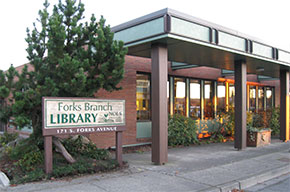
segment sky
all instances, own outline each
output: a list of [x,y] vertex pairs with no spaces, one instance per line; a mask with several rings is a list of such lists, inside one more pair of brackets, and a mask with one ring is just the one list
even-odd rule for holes
[[[112,27],[139,17],[159,10],[165,8],[170,8],[223,26],[257,38],[268,44],[285,50],[290,52],[290,23],[289,0],[196,0],[105,0],[81,0],[85,5],[85,20],[89,19],[93,12],[98,19],[102,14],[108,23]],[[26,52],[27,44],[25,41],[26,35],[26,27],[32,29],[33,23],[38,17],[38,11],[44,7],[42,5],[45,0],[2,0],[0,10],[0,54],[1,58],[0,65],[0,70],[7,70],[12,63],[14,67],[19,66],[28,62]],[[49,0],[51,6],[58,2],[58,0]]]

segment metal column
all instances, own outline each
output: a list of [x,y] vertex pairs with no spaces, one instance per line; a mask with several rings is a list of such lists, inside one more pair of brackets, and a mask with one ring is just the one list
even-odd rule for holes
[[203,120],[204,120],[204,106],[205,108],[204,103],[204,80],[200,80],[200,119]]
[[190,79],[188,78],[186,78],[186,83],[185,81],[186,85],[186,117],[189,117],[190,113],[189,115],[190,111]]
[[227,113],[229,110],[229,82],[225,82],[225,92],[226,90],[225,97],[226,111]]
[[246,119],[247,115],[246,110],[246,85],[247,71],[247,67],[245,61],[237,60],[239,61],[235,61],[235,139],[234,146],[239,150],[245,149],[246,147]]
[[250,109],[250,85],[247,85],[247,110],[249,113]]
[[289,71],[287,70],[280,70],[280,139],[284,141],[288,141],[289,139]]
[[214,88],[212,89],[214,89],[213,96],[214,112],[214,118],[217,118],[217,93],[218,95],[217,90],[217,81],[214,81],[213,84]]
[[152,72],[151,78],[152,86],[152,161],[156,164],[161,165],[168,162],[168,114],[167,105],[168,107],[167,98],[167,88],[168,66],[168,57],[167,46],[159,44],[154,44],[151,48],[151,52],[152,66],[151,64]]
[[170,115],[172,115],[174,114],[174,78],[171,76],[170,75],[169,82],[169,103],[170,111],[169,109]]

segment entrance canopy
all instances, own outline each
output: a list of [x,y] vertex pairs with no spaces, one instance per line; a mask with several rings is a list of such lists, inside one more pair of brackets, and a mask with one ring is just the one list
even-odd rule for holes
[[285,51],[266,44],[255,38],[245,35],[233,30],[202,20],[167,8],[133,20],[112,28],[115,33],[115,40],[122,40],[129,49],[128,55],[146,57],[151,58],[151,44],[163,44],[167,46],[168,52],[168,60],[177,63],[183,63],[184,69],[191,65],[200,65],[214,67],[229,70],[234,70],[234,60],[243,60],[247,65],[247,73],[262,75],[277,78],[281,69],[286,70],[290,70],[290,52]]
[[[235,81],[235,141],[234,145],[236,149],[241,150],[246,149],[246,121],[247,117],[246,108],[247,102],[246,98],[247,90],[247,73],[251,73],[270,78],[280,78],[280,139],[284,141],[289,141],[289,84],[290,52],[285,51],[263,43],[259,40],[229,29],[184,14],[170,9],[164,9],[117,26],[112,29],[115,33],[115,39],[124,41],[125,45],[129,48],[129,55],[145,57],[151,58],[151,74],[152,90],[152,162],[161,165],[168,161],[167,147],[168,131],[167,87],[168,73],[168,61],[171,61],[172,68],[177,69],[200,66],[206,66],[220,68],[229,71],[234,71]],[[170,99],[173,94],[169,94]]]

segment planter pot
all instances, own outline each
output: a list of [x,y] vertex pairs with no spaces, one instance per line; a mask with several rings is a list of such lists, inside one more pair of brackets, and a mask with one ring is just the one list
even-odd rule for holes
[[258,147],[270,144],[271,142],[271,130],[261,130],[259,131],[255,131],[247,132],[247,146],[250,147]]

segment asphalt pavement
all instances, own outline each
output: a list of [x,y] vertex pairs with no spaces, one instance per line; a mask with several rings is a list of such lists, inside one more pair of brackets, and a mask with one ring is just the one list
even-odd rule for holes
[[124,154],[124,158],[129,164],[129,168],[115,172],[85,176],[73,179],[67,179],[33,183],[0,189],[5,192],[13,192],[17,191],[26,192],[83,192],[95,191],[106,192],[123,192],[137,191],[141,192],[162,191],[176,192],[191,191],[230,191],[233,189],[251,189],[251,187],[280,176],[290,174],[290,142],[284,143],[274,139],[271,144],[267,146],[256,148],[249,147],[244,150],[240,151],[235,150],[232,142],[207,144],[196,146],[169,149],[168,163],[161,166],[151,164],[151,152]]

